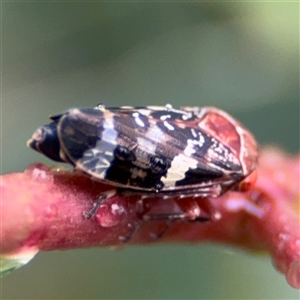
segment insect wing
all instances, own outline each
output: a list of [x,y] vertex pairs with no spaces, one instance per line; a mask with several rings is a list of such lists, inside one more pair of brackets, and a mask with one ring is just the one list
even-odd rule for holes
[[67,160],[68,160],[77,168],[99,179],[104,179],[103,174],[109,166],[111,161],[113,160],[113,152],[116,142],[116,135],[113,127],[111,118],[106,118],[101,110],[92,109],[73,109],[61,117],[58,126],[58,133],[61,146],[61,155],[65,155]]
[[159,190],[163,191],[188,189],[198,187],[205,187],[217,184],[232,183],[243,176],[239,161],[230,148],[223,144],[217,139],[209,135],[199,127],[200,118],[192,112],[169,109],[164,107],[114,108],[102,108],[98,109],[73,109],[61,117],[58,127],[59,135],[62,151],[75,166],[96,179],[105,181],[120,187],[144,190]]

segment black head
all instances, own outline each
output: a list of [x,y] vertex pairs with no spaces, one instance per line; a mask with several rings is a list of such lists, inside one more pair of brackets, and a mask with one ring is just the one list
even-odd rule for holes
[[58,123],[59,122],[55,121],[51,123],[40,127],[35,131],[31,139],[27,141],[27,146],[28,146],[37,151],[43,154],[54,161],[63,162],[65,161],[60,157],[60,144],[57,132],[57,125]]

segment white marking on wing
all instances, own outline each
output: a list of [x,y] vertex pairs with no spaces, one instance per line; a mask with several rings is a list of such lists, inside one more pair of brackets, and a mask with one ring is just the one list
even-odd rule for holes
[[182,119],[184,120],[188,120],[188,119],[192,118],[193,114],[192,116],[192,113],[188,112],[187,114],[185,111],[183,115],[182,113]]
[[[102,141],[105,141],[114,145],[117,145],[117,138],[118,134],[114,127],[113,120],[110,118],[106,118],[103,124],[103,126],[104,130],[103,130],[101,138]],[[100,142],[100,144],[99,147],[101,144]],[[98,143],[97,144],[98,146]]]
[[163,115],[159,118],[163,121],[167,120],[165,119],[171,118],[171,115]]
[[195,130],[192,128],[191,127],[191,132],[193,136],[193,137],[197,138],[197,134]]
[[142,127],[146,127],[145,126],[144,122],[140,119],[140,114],[137,112],[133,113],[132,115],[135,119],[136,124]]
[[175,129],[173,126],[166,121],[163,122],[163,123],[165,127],[169,130],[171,130],[171,131]]
[[199,133],[199,146],[202,147],[205,142],[205,139],[203,135],[199,132],[198,135]]
[[161,181],[166,185],[171,185],[175,183],[177,181],[181,180],[185,178],[185,174],[190,168],[193,169],[197,168],[197,164],[198,164],[197,160],[193,158],[185,156],[184,154],[180,154],[176,156],[175,156],[173,160],[172,161],[171,166],[168,170],[166,176],[161,178]]
[[188,139],[187,141],[187,145],[183,152],[185,152],[183,153],[187,156],[190,156],[196,152],[194,148],[194,145],[198,144],[198,142],[194,140]]

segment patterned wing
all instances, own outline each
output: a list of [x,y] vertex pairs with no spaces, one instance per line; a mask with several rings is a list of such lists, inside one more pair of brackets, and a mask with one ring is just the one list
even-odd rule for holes
[[190,189],[197,187],[204,189],[215,184],[231,184],[243,176],[239,160],[233,151],[219,140],[200,129],[201,116],[190,111],[178,110],[162,107],[126,107],[116,108],[100,107],[95,109],[77,109],[71,110],[60,119],[58,131],[62,150],[69,161],[79,169],[99,180],[121,187],[151,191],[165,191]]

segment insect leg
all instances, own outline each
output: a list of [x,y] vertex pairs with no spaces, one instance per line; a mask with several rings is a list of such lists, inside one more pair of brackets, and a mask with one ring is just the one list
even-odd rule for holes
[[116,190],[110,190],[112,191],[108,191],[101,194],[100,195],[96,201],[94,202],[93,207],[90,211],[86,212],[83,213],[86,219],[89,219],[95,216],[99,208],[104,201],[114,196],[117,192]]
[[[189,188],[184,189],[180,190],[180,194],[179,197],[180,199],[189,198],[196,198],[215,197],[219,195],[221,193],[222,189],[220,184],[208,184],[205,186],[201,186],[200,190],[199,187],[193,189]],[[174,198],[178,197],[178,191],[166,191],[158,193],[157,192],[153,192],[149,191],[151,192],[144,192],[142,195],[142,199],[153,198],[160,198],[167,199]],[[140,191],[125,189],[118,189],[118,193],[123,196],[129,196],[133,195],[140,194],[142,193]]]
[[134,229],[126,236],[119,239],[124,243],[125,243],[129,242],[138,230],[140,227],[142,223],[142,220],[140,220],[136,222],[135,225]]
[[192,222],[197,221],[204,222],[210,220],[210,218],[205,216],[198,216],[194,218],[191,218],[190,214],[186,213],[165,213],[161,214],[148,214],[143,217],[143,220],[147,221],[162,220],[172,221],[177,220],[182,220]]
[[147,214],[143,216],[143,220],[148,221],[162,220],[166,220],[166,224],[164,228],[160,233],[156,234],[155,233],[154,239],[159,239],[163,237],[170,228],[173,223],[173,221],[180,220],[192,222],[198,221],[203,222],[209,221],[210,219],[209,217],[199,216],[195,218],[191,218],[190,214],[186,213],[164,213],[160,214]]

